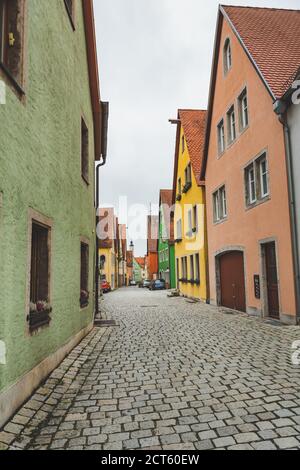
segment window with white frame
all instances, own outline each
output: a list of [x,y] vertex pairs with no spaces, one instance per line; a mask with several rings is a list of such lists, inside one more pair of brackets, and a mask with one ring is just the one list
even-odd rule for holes
[[177,240],[182,240],[182,221],[180,218],[177,222],[176,226],[177,230],[177,232],[176,236]]
[[194,255],[191,255],[190,258],[190,280],[193,281],[194,281],[195,276],[194,263]]
[[228,134],[228,138],[229,144],[230,144],[236,140],[237,133],[236,132],[236,118],[234,104],[230,109],[227,114]]
[[191,235],[193,230],[193,217],[192,210],[189,210],[188,213],[188,235]]
[[243,130],[247,128],[249,124],[249,117],[248,104],[248,100],[247,89],[245,88],[239,97],[238,101],[239,103],[239,107],[240,125],[240,129]]
[[195,256],[195,280],[199,282],[200,282],[200,256],[201,255],[197,254]]
[[245,170],[245,188],[246,204],[248,207],[254,205],[269,196],[269,173],[268,166],[267,157],[266,153],[264,153],[250,164]]
[[222,119],[218,125],[218,148],[219,154],[225,153],[224,152],[226,147],[225,136],[225,130],[224,119]]
[[216,223],[221,221],[227,218],[227,205],[226,190],[225,186],[222,186],[221,188],[216,191],[213,195],[213,202],[214,222]]
[[225,41],[224,50],[224,74],[226,75],[228,73],[232,66],[232,52],[230,39],[229,38]]

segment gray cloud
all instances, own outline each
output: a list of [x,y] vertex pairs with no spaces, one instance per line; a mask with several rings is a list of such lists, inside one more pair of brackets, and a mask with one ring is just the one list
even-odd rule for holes
[[[103,204],[118,206],[119,195],[126,195],[130,204],[143,203],[149,206],[150,202],[158,203],[159,189],[172,187],[174,150],[175,142],[175,127],[168,124],[168,119],[176,116],[177,108],[193,108],[206,109],[218,5],[218,1],[180,0],[94,0],[102,98],[110,101],[108,164],[101,172],[101,200]],[[299,0],[264,0],[251,2],[251,6],[281,7],[299,9]],[[144,255],[146,248],[146,243],[139,240],[136,244],[137,254]],[[233,0],[228,4],[249,5],[249,1]]]

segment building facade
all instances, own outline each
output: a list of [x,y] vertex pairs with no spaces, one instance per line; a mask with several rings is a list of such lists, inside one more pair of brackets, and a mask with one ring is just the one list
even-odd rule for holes
[[178,290],[184,296],[206,302],[208,298],[207,253],[206,225],[205,214],[205,186],[204,181],[200,179],[200,172],[204,154],[204,147],[206,123],[206,111],[192,110],[179,110],[177,120],[171,121],[177,125],[177,132],[174,168],[173,201],[175,208],[174,228],[175,236],[176,280]]
[[1,143],[0,162],[0,265],[1,300],[0,339],[5,355],[0,365],[0,427],[68,353],[92,329],[94,312],[95,268],[95,242],[94,169],[95,161],[101,158],[101,109],[92,1],[60,2],[14,0],[12,9],[8,8],[5,1],[0,1],[1,17],[5,23],[10,25],[10,44],[0,27],[0,85],[5,88],[5,104],[0,104],[0,139]]
[[99,227],[100,237],[99,246],[100,274],[100,279],[109,282],[113,291],[118,287],[118,251],[117,228],[117,220],[114,214],[114,208],[100,208],[100,223]]
[[158,276],[158,230],[159,220],[158,216],[149,215],[147,221],[147,249],[146,264],[146,268],[149,280],[156,280]]
[[[292,324],[296,323],[296,306],[288,180],[284,131],[283,126],[273,111],[273,103],[283,92],[287,82],[286,69],[282,65],[290,60],[299,66],[300,54],[293,31],[300,31],[300,17],[297,11],[234,7],[220,7],[214,56],[209,105],[207,135],[204,166],[202,176],[206,181],[211,303]],[[262,24],[268,24],[268,28],[262,28]]]
[[173,196],[173,190],[160,190],[159,213],[159,228],[158,251],[158,272],[159,278],[165,280],[167,288],[176,289],[175,256],[174,233],[174,219]]

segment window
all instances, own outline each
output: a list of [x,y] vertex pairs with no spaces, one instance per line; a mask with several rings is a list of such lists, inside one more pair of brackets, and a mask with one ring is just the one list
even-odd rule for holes
[[247,206],[252,206],[269,196],[269,175],[267,159],[265,152],[253,162],[245,169],[245,173],[246,201]]
[[189,210],[188,213],[188,235],[191,236],[193,231],[193,217],[192,210]]
[[28,317],[30,332],[50,323],[50,318],[51,308],[49,303],[50,291],[50,227],[45,226],[35,221],[32,221],[31,252],[30,286],[30,312]]
[[80,304],[81,308],[86,308],[89,304],[89,290],[88,286],[89,282],[89,245],[83,242],[81,244],[81,268],[80,277],[81,275],[80,282]]
[[81,121],[81,167],[82,177],[88,185],[89,181],[89,136],[88,129],[83,119]]
[[218,148],[219,154],[220,154],[224,153],[226,145],[225,140],[225,131],[224,120],[222,119],[218,126]]
[[195,257],[195,280],[200,283],[200,258],[199,254],[196,254]]
[[226,190],[225,186],[223,186],[213,194],[213,205],[214,219],[214,223],[219,222],[227,218],[227,207]]
[[187,279],[187,257],[183,257],[181,260],[182,268],[182,278],[185,282]]
[[248,104],[248,102],[247,89],[245,89],[239,97],[238,102],[239,100],[239,105],[240,125],[240,129],[243,130],[247,128],[249,124]]
[[194,206],[193,211],[194,225],[193,229],[195,233],[198,233],[199,229],[198,218],[198,207],[196,206]]
[[182,136],[182,155],[185,151],[185,138],[186,137]]
[[21,87],[23,83],[23,44],[24,22],[24,17],[25,13],[24,8],[25,3],[24,0],[0,0],[0,61],[1,65],[18,90],[23,93]]
[[191,187],[192,185],[192,175],[191,164],[188,164],[188,165],[185,170],[185,185],[183,189],[183,193],[187,193]]
[[229,144],[230,144],[235,141],[236,137],[236,123],[235,110],[233,105],[228,112],[227,114],[228,130],[228,138]]
[[195,276],[194,267],[194,257],[192,254],[190,257],[190,280],[193,281],[194,281]]
[[75,1],[73,0],[64,0],[64,1],[69,18],[71,22],[72,27],[75,31]]
[[182,193],[182,181],[180,177],[178,180],[178,192],[180,196]]
[[177,221],[177,240],[180,241],[182,240],[182,221],[181,219]]
[[228,73],[232,66],[232,55],[231,44],[230,39],[227,39],[225,43],[224,50],[224,73],[225,75]]

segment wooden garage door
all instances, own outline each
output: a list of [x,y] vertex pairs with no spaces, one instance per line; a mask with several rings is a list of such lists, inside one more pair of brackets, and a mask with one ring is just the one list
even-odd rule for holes
[[221,301],[221,305],[225,307],[244,312],[246,312],[245,280],[244,269],[244,257],[242,252],[237,252],[233,251],[225,254],[220,257],[220,267]]

